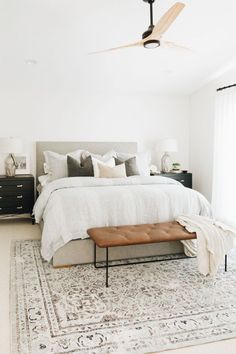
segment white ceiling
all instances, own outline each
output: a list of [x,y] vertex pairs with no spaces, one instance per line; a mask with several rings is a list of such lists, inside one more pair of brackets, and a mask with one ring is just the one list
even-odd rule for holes
[[[108,93],[112,92],[125,93],[143,92],[188,94],[194,91],[220,68],[236,57],[236,23],[235,19],[236,5],[236,0],[184,0],[186,7],[171,28],[165,35],[165,39],[173,41],[191,48],[191,53],[159,48],[154,50],[149,50],[142,48],[133,48],[99,55],[89,56],[87,52],[126,44],[138,40],[149,25],[149,6],[141,0],[0,0],[0,89],[18,90],[74,90],[85,93],[96,92]],[[154,24],[159,18],[170,6],[174,5],[175,0],[156,0],[154,7]],[[37,64],[25,64],[26,60],[36,60]]]

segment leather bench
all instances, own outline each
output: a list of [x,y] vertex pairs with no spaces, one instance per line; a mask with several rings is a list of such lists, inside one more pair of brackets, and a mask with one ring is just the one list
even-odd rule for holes
[[[100,227],[88,229],[87,232],[90,237],[94,242],[94,266],[97,268],[106,268],[106,287],[108,287],[108,276],[109,260],[108,251],[109,247],[136,245],[165,242],[178,241],[185,240],[196,239],[196,233],[190,233],[181,225],[175,221],[172,222],[132,225],[112,227]],[[106,266],[98,266],[96,258],[96,247],[106,248]],[[153,262],[153,260],[142,262],[133,262],[125,263],[125,265]],[[226,263],[225,264],[225,270],[227,270]],[[120,264],[116,264],[111,266],[116,266]],[[181,258],[187,258],[182,256]]]

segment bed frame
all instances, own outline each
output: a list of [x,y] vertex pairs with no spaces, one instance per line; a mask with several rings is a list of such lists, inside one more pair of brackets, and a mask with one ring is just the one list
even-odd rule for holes
[[[37,177],[43,174],[43,164],[44,160],[43,151],[48,150],[63,154],[79,149],[84,149],[99,154],[103,154],[112,149],[120,152],[137,153],[137,142],[76,142],[40,141],[36,143],[36,177]],[[88,239],[73,240],[62,247],[55,253],[52,262],[54,267],[63,267],[76,264],[89,263],[93,263],[94,249],[92,240],[88,238]],[[109,256],[110,260],[142,257],[158,255],[163,255],[183,252],[183,245],[178,241],[175,242],[150,245],[139,245],[123,247],[116,247],[112,249]],[[97,253],[97,260],[101,261],[105,260],[105,252],[103,249],[99,249]],[[43,223],[40,224],[41,230],[43,227]]]

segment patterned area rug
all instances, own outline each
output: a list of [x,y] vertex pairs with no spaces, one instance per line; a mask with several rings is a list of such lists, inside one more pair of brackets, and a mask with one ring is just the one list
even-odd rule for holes
[[77,353],[81,354],[132,353],[143,353],[159,351],[236,337],[236,263],[230,258],[228,273],[224,272],[223,265],[215,278],[203,277],[198,273],[196,259],[173,260],[165,262],[110,268],[110,287],[106,290],[104,269],[94,269],[93,264],[61,269],[54,269],[40,257],[40,241],[17,241],[14,245],[11,267],[11,294],[12,354],[51,354]]

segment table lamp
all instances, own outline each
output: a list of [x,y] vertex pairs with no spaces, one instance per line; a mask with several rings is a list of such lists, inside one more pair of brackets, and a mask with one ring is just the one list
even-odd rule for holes
[[178,147],[177,140],[168,138],[169,139],[163,139],[158,142],[156,149],[159,151],[165,152],[161,159],[161,170],[163,173],[167,173],[171,171],[172,167],[172,161],[169,154],[171,152],[176,152],[178,151]]
[[15,158],[14,155],[16,153],[21,153],[22,151],[22,143],[20,139],[16,138],[0,138],[0,154],[9,154],[5,161],[5,164],[6,176],[10,177],[15,176],[15,172],[17,167],[17,163]]

